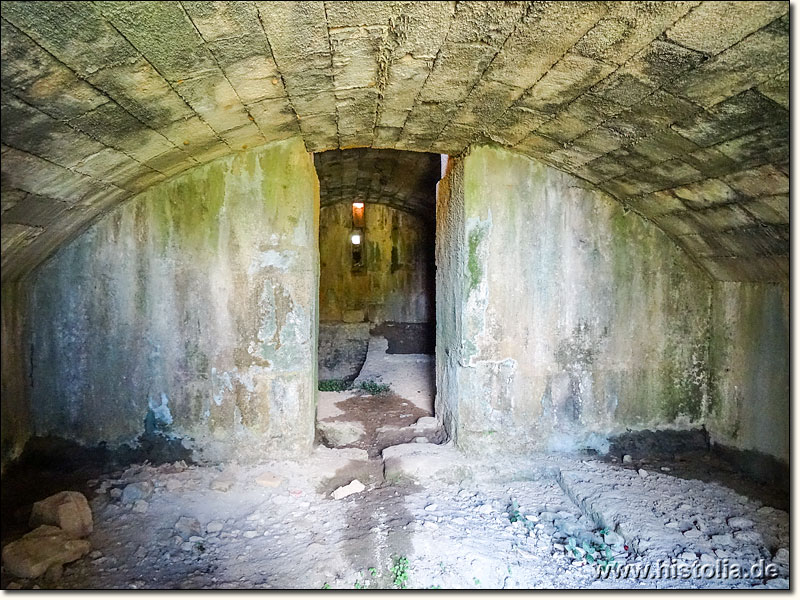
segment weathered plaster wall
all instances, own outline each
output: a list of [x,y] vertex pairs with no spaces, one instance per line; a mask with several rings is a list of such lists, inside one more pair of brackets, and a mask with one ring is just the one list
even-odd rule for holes
[[575,179],[528,158],[490,146],[475,147],[465,158],[450,161],[447,178],[439,188],[437,254],[438,412],[462,449],[514,448],[570,449],[585,445],[601,447],[603,435],[631,428],[682,426],[702,423],[707,412],[709,371],[707,346],[712,288],[707,276],[663,232],[599,192],[588,190]]
[[719,282],[714,284],[711,355],[711,362],[714,372],[709,420],[709,429],[713,441],[740,450],[750,450],[770,455],[788,464],[790,455],[790,360],[790,309],[788,284],[767,284]]
[[39,270],[32,290],[32,409],[34,433],[61,435],[90,445],[103,441],[113,445],[132,440],[148,426],[193,438],[212,457],[243,457],[281,450],[295,452],[311,447],[315,412],[319,188],[312,160],[298,138],[220,159],[150,188],[87,231]]
[[352,210],[350,202],[341,202],[331,206],[324,206],[320,211],[320,321],[367,321],[372,323],[401,322],[422,323],[431,321],[434,308],[433,253],[433,225],[416,215],[381,204],[367,203],[365,209],[364,269],[353,271],[351,235],[352,229]]
[[2,418],[0,422],[1,451],[0,462],[3,471],[9,462],[19,456],[31,433],[31,426],[27,392],[27,367],[29,359],[28,348],[25,342],[25,328],[24,313],[26,305],[26,289],[22,282],[17,281],[2,284],[2,353],[0,357],[2,365],[2,394],[0,398],[2,405]]

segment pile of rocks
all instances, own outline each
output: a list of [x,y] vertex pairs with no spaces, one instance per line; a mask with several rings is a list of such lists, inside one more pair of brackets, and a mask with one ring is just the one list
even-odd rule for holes
[[630,553],[623,537],[617,533],[606,529],[597,529],[595,525],[584,516],[577,517],[570,512],[561,510],[553,512],[549,511],[541,511],[538,515],[538,524],[542,525],[545,533],[551,535],[554,552],[553,557],[564,555],[571,560],[573,565],[593,564],[624,563],[630,559]]
[[73,491],[64,491],[37,502],[33,506],[29,523],[34,529],[20,539],[6,545],[2,551],[2,561],[6,572],[15,577],[34,579],[44,576],[47,581],[52,582],[58,580],[63,572],[63,565],[75,561],[89,552],[91,548],[90,542],[85,538],[93,532],[93,516],[87,500],[83,494]]

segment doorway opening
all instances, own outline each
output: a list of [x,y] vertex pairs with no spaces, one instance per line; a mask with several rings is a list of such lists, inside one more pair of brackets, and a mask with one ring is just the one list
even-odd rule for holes
[[358,149],[323,152],[315,155],[315,165],[320,183],[320,258],[317,440],[332,449],[352,447],[366,450],[375,459],[388,446],[409,442],[438,443],[444,439],[434,417],[435,377],[435,237],[436,186],[441,174],[441,155],[390,150]]

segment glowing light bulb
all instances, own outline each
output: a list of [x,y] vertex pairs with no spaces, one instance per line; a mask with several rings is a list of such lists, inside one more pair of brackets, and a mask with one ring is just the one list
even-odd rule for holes
[[361,241],[361,237],[360,234],[352,234],[351,236],[351,240],[352,244],[356,245],[360,245]]
[[353,205],[353,207],[359,209],[364,208],[364,203],[362,202],[354,202]]

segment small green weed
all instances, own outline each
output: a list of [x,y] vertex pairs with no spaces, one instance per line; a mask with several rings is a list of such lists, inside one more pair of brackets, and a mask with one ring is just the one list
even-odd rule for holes
[[391,569],[392,581],[394,586],[399,589],[406,589],[408,582],[408,573],[409,563],[407,558],[403,556],[395,557],[394,563]]
[[325,582],[321,588],[322,589],[331,589],[331,588],[330,584],[326,582],[326,584]]
[[526,518],[521,514],[520,509],[518,502],[514,499],[512,499],[511,505],[508,510],[509,515],[509,519],[511,523],[517,522],[521,522],[529,531],[535,528],[536,523]]
[[351,388],[351,384],[347,380],[339,379],[331,379],[329,380],[319,380],[318,387],[319,391],[329,391],[333,392],[344,391]]
[[372,395],[377,395],[384,394],[389,392],[391,388],[388,384],[380,384],[374,381],[364,381],[359,384],[360,389],[367,392]]
[[[589,564],[597,564],[602,567],[608,567],[615,564],[612,548],[608,544],[591,541],[583,541],[580,547],[585,554],[583,557]],[[576,557],[581,559],[581,553],[578,549],[576,538],[570,537],[567,543],[566,549]],[[603,532],[608,530],[600,530]]]

